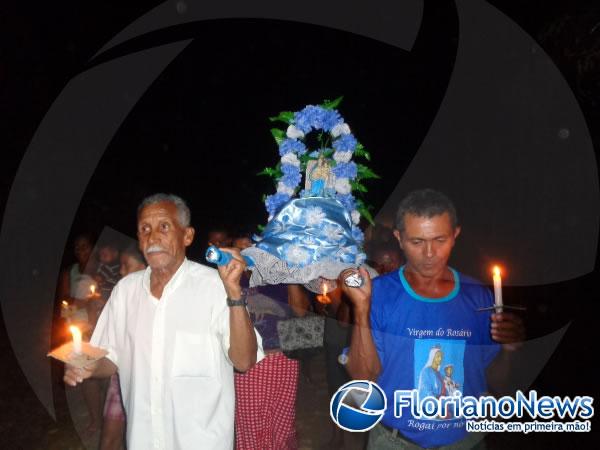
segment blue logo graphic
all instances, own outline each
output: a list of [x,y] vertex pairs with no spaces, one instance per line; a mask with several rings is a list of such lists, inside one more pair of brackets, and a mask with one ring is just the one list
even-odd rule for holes
[[366,380],[359,380],[349,382],[340,387],[337,392],[333,395],[330,404],[330,415],[333,421],[341,428],[347,431],[356,432],[368,431],[372,428],[380,421],[383,416],[387,406],[387,400],[384,392],[376,383]]

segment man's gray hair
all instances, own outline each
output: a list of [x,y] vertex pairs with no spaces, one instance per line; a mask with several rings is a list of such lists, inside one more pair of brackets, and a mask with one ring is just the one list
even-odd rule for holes
[[431,189],[421,189],[409,193],[400,203],[396,215],[395,226],[398,231],[404,232],[404,220],[406,215],[409,214],[419,217],[425,217],[429,218],[446,213],[448,213],[451,221],[452,228],[455,229],[458,225],[458,220],[455,206],[449,198],[441,192]]
[[139,206],[137,211],[138,217],[143,209],[148,206],[159,203],[167,202],[172,203],[176,206],[178,214],[178,220],[180,225],[184,227],[189,227],[191,222],[191,212],[185,201],[179,196],[171,194],[157,193],[143,199]]

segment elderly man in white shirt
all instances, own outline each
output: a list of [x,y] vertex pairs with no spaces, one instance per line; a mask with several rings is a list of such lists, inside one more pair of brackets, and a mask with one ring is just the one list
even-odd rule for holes
[[66,384],[74,386],[90,377],[108,377],[118,370],[127,418],[127,441],[129,449],[231,449],[233,444],[234,395],[233,368],[246,372],[263,354],[248,315],[239,281],[246,265],[237,249],[224,249],[234,256],[227,265],[216,270],[187,260],[184,250],[193,242],[194,230],[190,225],[190,212],[184,201],[174,195],[156,194],[144,200],[138,210],[138,237],[140,247],[148,263],[148,269],[127,276],[118,283],[101,315],[90,343],[108,350],[108,356],[82,370],[66,365],[64,379]]

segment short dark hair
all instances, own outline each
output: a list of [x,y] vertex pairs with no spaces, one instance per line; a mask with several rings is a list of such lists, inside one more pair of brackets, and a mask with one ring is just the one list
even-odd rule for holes
[[444,194],[438,191],[428,188],[410,192],[400,203],[397,210],[395,222],[395,226],[398,231],[404,232],[404,221],[405,215],[409,214],[421,217],[425,217],[429,218],[447,213],[449,214],[451,220],[452,228],[455,229],[458,225],[458,220],[455,207],[451,200]]

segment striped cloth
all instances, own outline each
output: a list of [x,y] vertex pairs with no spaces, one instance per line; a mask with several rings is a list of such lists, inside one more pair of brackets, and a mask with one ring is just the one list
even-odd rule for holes
[[236,450],[248,450],[252,449],[267,450],[297,449],[295,422],[295,407],[299,368],[299,361],[288,358],[280,352],[269,354],[246,373],[235,373],[236,408],[235,417]]

